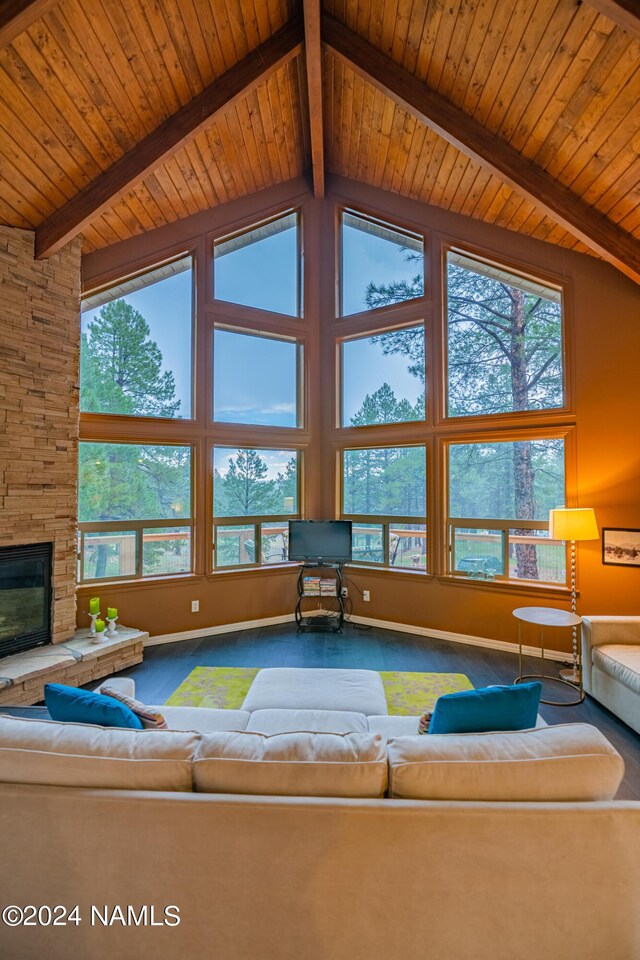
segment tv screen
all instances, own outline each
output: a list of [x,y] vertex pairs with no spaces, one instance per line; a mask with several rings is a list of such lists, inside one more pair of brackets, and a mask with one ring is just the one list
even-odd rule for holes
[[289,522],[289,561],[344,563],[351,561],[352,551],[352,521],[335,520],[331,521],[317,520],[297,520]]

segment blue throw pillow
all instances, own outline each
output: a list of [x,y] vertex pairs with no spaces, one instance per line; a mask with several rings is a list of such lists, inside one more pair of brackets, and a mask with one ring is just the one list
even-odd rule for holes
[[60,684],[46,684],[44,688],[46,705],[52,719],[58,721],[94,724],[102,726],[144,729],[141,720],[130,708],[112,697]]
[[429,734],[469,733],[526,729],[535,727],[541,692],[541,682],[528,682],[509,686],[491,687],[443,695],[437,701],[429,728]]

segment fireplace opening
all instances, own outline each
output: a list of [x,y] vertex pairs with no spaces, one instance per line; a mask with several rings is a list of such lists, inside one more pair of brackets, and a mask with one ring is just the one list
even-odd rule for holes
[[51,575],[52,569],[52,543],[44,543],[24,546],[0,547],[0,658],[51,642],[51,617],[52,595]]

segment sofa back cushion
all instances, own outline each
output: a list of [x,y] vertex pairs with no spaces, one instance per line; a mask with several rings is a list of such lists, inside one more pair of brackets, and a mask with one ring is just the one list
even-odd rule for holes
[[381,737],[367,734],[351,733],[346,734],[294,732],[269,736],[259,733],[239,732],[205,734],[197,750],[194,765],[195,789],[200,792],[262,795],[311,796],[373,798],[384,796],[387,784],[387,756]]
[[392,739],[387,744],[389,759],[389,795],[395,798],[436,800],[507,801],[589,801],[613,799],[624,774],[624,761],[605,737],[595,727],[585,724],[565,724],[520,732],[422,736]]
[[136,730],[0,716],[0,782],[115,789],[185,791],[192,791],[192,760],[200,739],[200,734],[153,730]]

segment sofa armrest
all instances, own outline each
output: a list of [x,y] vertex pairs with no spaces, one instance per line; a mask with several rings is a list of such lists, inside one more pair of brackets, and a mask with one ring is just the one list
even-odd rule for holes
[[592,647],[608,644],[619,644],[640,645],[640,616],[584,616],[582,620],[581,636],[582,640],[582,659],[583,685],[586,692],[591,694],[592,686],[591,679],[592,657]]
[[95,693],[100,693],[103,685],[108,685],[123,695],[135,699],[135,681],[133,678],[121,677],[108,677],[103,679],[95,689]]

